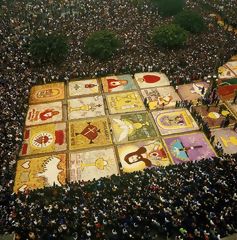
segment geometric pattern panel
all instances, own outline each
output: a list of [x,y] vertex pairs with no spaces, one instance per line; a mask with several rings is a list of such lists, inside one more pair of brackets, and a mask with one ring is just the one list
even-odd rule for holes
[[81,120],[69,122],[69,149],[72,150],[90,148],[101,146],[104,146],[112,144],[111,136],[110,135],[110,131],[107,118],[106,117],[103,117],[99,118],[95,118],[88,120]]

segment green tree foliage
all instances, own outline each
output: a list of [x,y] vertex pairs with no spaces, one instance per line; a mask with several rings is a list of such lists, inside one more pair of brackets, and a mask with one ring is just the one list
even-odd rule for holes
[[101,30],[103,31],[99,31],[95,32],[88,37],[85,42],[85,51],[91,56],[97,58],[101,60],[105,60],[109,58],[113,55],[117,48],[119,48],[121,44],[119,40],[114,33],[107,30]]
[[162,16],[172,16],[176,14],[182,10],[185,4],[185,1],[183,0],[152,0],[156,7],[157,6],[159,10],[159,11]]
[[202,32],[205,28],[205,25],[202,16],[196,12],[188,10],[184,10],[175,16],[175,23],[179,25],[186,30],[192,33],[198,33]]
[[64,36],[56,34],[51,34],[53,35],[45,35],[35,36],[31,42],[29,48],[31,54],[33,58],[37,63],[42,64],[47,63],[58,64],[62,62],[66,58],[68,51],[68,45],[67,40]]
[[153,31],[152,38],[154,42],[157,46],[169,48],[176,48],[181,46],[184,45],[187,39],[188,35],[186,31],[178,25],[172,24],[168,24],[158,27],[156,27]]

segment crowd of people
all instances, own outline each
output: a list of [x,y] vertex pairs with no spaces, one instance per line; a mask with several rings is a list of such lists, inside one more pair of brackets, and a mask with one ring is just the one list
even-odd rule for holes
[[[151,32],[155,26],[169,22],[171,18],[160,18],[158,10],[151,7],[148,0],[138,6],[133,1],[123,0],[104,0],[99,3],[95,0],[71,0],[65,1],[31,0],[13,1],[2,0],[0,12],[0,105],[2,113],[0,117],[0,233],[18,231],[24,236],[24,232],[31,231],[32,236],[39,235],[44,239],[57,239],[71,231],[76,234],[83,233],[78,239],[93,239],[97,236],[103,240],[107,232],[114,240],[123,234],[135,239],[137,234],[149,240],[150,229],[158,229],[163,233],[171,234],[180,227],[185,229],[182,237],[187,239],[197,235],[201,239],[206,234],[215,237],[233,232],[236,226],[232,215],[237,212],[233,205],[236,200],[234,180],[236,183],[236,162],[233,156],[228,161],[216,160],[207,160],[197,164],[189,163],[160,170],[155,170],[102,180],[93,183],[76,185],[68,184],[62,188],[53,187],[34,192],[28,195],[12,193],[16,164],[23,137],[22,135],[27,108],[29,91],[34,84],[55,81],[67,81],[72,78],[84,78],[110,74],[133,73],[143,71],[160,71],[166,73],[173,85],[200,79],[215,72],[218,66],[228,60],[237,50],[237,37],[217,25],[214,19],[208,17],[208,13],[201,9],[196,1],[187,1],[187,7],[198,10],[203,16],[208,28],[204,34],[190,36],[186,47],[178,50],[159,49],[151,43]],[[47,34],[59,31],[68,37],[70,46],[67,60],[60,66],[45,65],[38,67],[33,61],[27,48],[33,36],[41,32]],[[90,33],[106,28],[112,30],[122,39],[123,45],[108,62],[101,62],[83,54],[83,43]],[[202,184],[206,184],[208,189],[204,194],[201,190]],[[183,195],[183,199],[171,194],[178,189],[177,196]],[[216,205],[209,205],[212,200],[216,201]],[[207,172],[208,167],[216,170]],[[178,175],[177,180],[171,180]],[[115,196],[111,202],[110,196]],[[187,175],[191,178],[182,178]],[[117,225],[115,220],[119,219]]]
[[3,225],[2,231],[16,231],[19,239],[66,239],[67,236],[71,236],[75,239],[85,240],[100,239],[122,240],[131,239],[157,239],[161,236],[176,236],[176,239],[199,240],[205,239],[218,240],[222,237],[237,232],[237,164],[236,155],[221,158],[216,157],[196,162],[187,162],[182,164],[160,168],[148,169],[142,172],[137,172],[120,176],[113,175],[109,178],[103,178],[97,181],[65,184],[62,188],[56,186],[26,193],[14,194],[7,192],[1,196],[1,203],[4,207],[0,219],[8,224]]
[[231,0],[227,1],[223,0],[216,0],[211,2],[207,0],[199,0],[200,2],[204,4],[217,13],[223,18],[226,23],[231,25],[235,28],[237,28],[237,21],[236,17],[237,11],[237,5],[235,0]]

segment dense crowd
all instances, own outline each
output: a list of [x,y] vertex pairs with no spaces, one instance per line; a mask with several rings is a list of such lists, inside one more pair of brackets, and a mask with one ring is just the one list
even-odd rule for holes
[[202,3],[203,3],[211,9],[220,15],[227,23],[227,24],[231,24],[233,27],[237,28],[237,21],[236,17],[237,13],[237,7],[236,0],[228,0],[230,1],[220,0],[211,1],[205,0],[198,0]]
[[[103,237],[102,224],[104,229],[114,229],[112,235],[119,236],[122,231],[134,237],[134,232],[148,234],[151,227],[157,226],[163,232],[170,233],[181,225],[194,234],[187,225],[180,223],[179,216],[186,212],[181,202],[174,203],[165,195],[155,204],[153,199],[159,199],[159,191],[166,193],[159,184],[167,184],[166,188],[174,189],[174,184],[182,185],[185,168],[196,169],[193,173],[194,178],[198,177],[199,168],[204,171],[208,185],[208,174],[202,166],[206,164],[214,167],[217,162],[216,174],[225,177],[229,174],[221,174],[217,160],[213,162],[207,160],[197,166],[191,163],[162,170],[166,177],[160,182],[158,174],[160,170],[154,170],[150,172],[127,175],[122,178],[114,178],[117,183],[105,179],[95,183],[80,187],[72,185],[68,185],[61,189],[57,188],[47,189],[28,195],[12,195],[12,189],[17,157],[22,141],[22,135],[28,103],[28,96],[31,86],[38,82],[65,81],[77,77],[82,78],[107,74],[132,73],[143,71],[160,71],[167,74],[172,84],[177,84],[203,78],[215,72],[218,65],[224,62],[237,51],[237,39],[235,35],[226,31],[215,23],[214,19],[208,17],[209,13],[199,8],[196,1],[188,1],[187,6],[193,9],[197,9],[203,16],[208,27],[206,33],[191,36],[185,48],[177,50],[158,49],[151,42],[152,27],[171,21],[170,17],[162,20],[157,10],[151,7],[148,0],[144,0],[144,4],[137,6],[132,1],[124,0],[102,0],[99,5],[97,0],[63,1],[33,0],[11,1],[3,0],[0,11],[0,107],[2,113],[0,117],[0,212],[0,233],[7,231],[27,229],[41,235],[46,231],[51,232],[57,237],[61,233],[81,230],[85,239],[89,239],[88,235],[95,233],[94,218],[98,217],[96,228],[98,235]],[[37,67],[31,58],[27,47],[32,37],[39,32],[50,34],[50,32],[61,32],[69,37],[70,51],[65,63],[57,67],[49,65]],[[120,37],[124,45],[109,62],[101,62],[85,55],[83,51],[83,45],[86,38],[90,33],[105,28],[112,30]],[[213,234],[225,234],[232,231],[236,224],[221,228],[213,219],[219,219],[223,215],[220,210],[216,218],[216,209],[210,211],[206,208],[207,216],[215,224],[205,230],[209,232],[213,229]],[[108,203],[112,204],[105,196],[108,191],[106,187],[110,190],[114,187],[115,201],[110,208],[117,211],[106,213]],[[224,200],[220,197],[226,207],[227,217],[226,226],[233,222],[230,216],[232,209],[232,200]],[[154,181],[158,186],[143,192],[143,186]],[[236,171],[236,163],[233,159],[230,165],[224,162],[226,168]],[[166,180],[181,172],[179,181],[170,181],[169,185]],[[165,205],[165,213],[161,211],[156,217],[154,209],[159,209]],[[213,188],[210,195],[219,196],[218,188]],[[50,197],[52,191],[55,195],[56,202],[51,202]],[[223,190],[227,199],[232,192],[227,192],[224,185]],[[196,234],[203,234],[204,228],[197,228]],[[122,223],[117,225],[113,222],[119,216]],[[180,191],[189,191],[185,184],[183,190],[179,187]],[[145,192],[152,195],[151,199],[144,195]],[[74,217],[80,213],[81,217],[74,221]],[[99,188],[93,192],[89,186]],[[122,188],[123,184],[127,185],[130,189]],[[133,209],[127,207],[133,202]],[[188,203],[193,199],[188,195]],[[59,193],[61,197],[61,201],[57,200]],[[36,200],[40,196],[45,196],[40,200]],[[140,201],[144,201],[144,209]],[[193,214],[194,220],[199,218]],[[135,201],[131,197],[133,192]],[[177,209],[170,209],[174,205]],[[124,211],[121,204],[125,205]],[[171,215],[176,210],[177,214]],[[80,198],[81,193],[84,197]]]
[[23,194],[14,194],[8,192],[1,196],[1,202],[4,206],[0,220],[7,223],[1,231],[15,231],[24,239],[36,239],[62,239],[69,235],[81,240],[104,239],[118,240],[127,239],[160,239],[156,236],[170,236],[175,235],[177,239],[192,239],[199,240],[206,239],[215,240],[237,231],[237,164],[236,155],[223,158],[214,158],[156,169],[148,169],[143,172],[137,172],[120,176],[113,176],[88,183],[68,184],[62,187],[52,187]]

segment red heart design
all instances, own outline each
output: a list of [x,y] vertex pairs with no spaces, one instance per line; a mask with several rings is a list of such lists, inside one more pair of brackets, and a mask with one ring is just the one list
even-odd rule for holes
[[146,83],[154,83],[159,81],[160,79],[160,77],[155,75],[144,75],[144,77],[143,78]]

